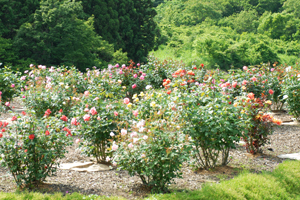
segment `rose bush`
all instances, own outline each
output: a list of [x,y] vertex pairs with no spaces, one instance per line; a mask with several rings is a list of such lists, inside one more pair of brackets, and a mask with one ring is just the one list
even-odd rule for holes
[[[128,107],[124,109],[124,114],[129,119],[120,124],[118,134],[114,136],[111,148],[114,153],[113,165],[118,165],[118,169],[127,170],[131,176],[136,174],[140,177],[143,183],[151,188],[153,192],[163,191],[167,191],[167,184],[177,177],[181,177],[180,169],[184,161],[189,160],[189,149],[190,151],[189,138],[181,131],[182,123],[179,119],[179,112],[177,112],[176,104],[174,101],[176,97],[171,97],[166,93],[149,90],[146,94],[142,93],[133,96],[133,103],[129,102],[129,99],[124,99],[124,104]],[[146,104],[148,109],[144,108]]]
[[0,134],[0,160],[2,165],[7,167],[12,174],[16,182],[19,187],[27,187],[41,183],[49,176],[53,175],[55,173],[58,163],[56,159],[63,158],[66,151],[66,147],[71,144],[72,140],[70,136],[72,135],[69,129],[66,127],[70,126],[56,117],[49,116],[51,111],[47,110],[43,118],[36,118],[30,115],[22,113],[27,116],[16,116],[12,117],[13,123],[9,125],[5,123],[0,122],[0,125],[2,130]]

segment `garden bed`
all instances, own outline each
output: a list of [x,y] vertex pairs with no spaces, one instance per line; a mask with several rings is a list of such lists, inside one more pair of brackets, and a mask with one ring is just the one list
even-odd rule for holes
[[[186,165],[182,169],[183,175],[183,179],[175,179],[175,184],[168,186],[172,190],[196,190],[201,188],[202,184],[207,183],[217,183],[222,180],[230,179],[237,175],[242,169],[247,169],[255,173],[259,173],[263,170],[271,171],[280,163],[284,160],[276,157],[281,154],[300,152],[300,126],[281,126],[275,127],[274,132],[270,137],[270,144],[263,147],[263,153],[254,157],[246,152],[243,146],[237,145],[237,149],[230,151],[231,161],[226,167],[218,167],[214,170],[209,171],[203,170],[194,170]],[[148,189],[143,187],[139,176],[130,177],[126,171],[118,171],[114,170],[94,172],[80,172],[69,170],[64,170],[58,169],[56,176],[46,178],[46,183],[34,189],[41,192],[53,193],[57,192],[68,193],[79,192],[83,194],[93,194],[109,196],[122,196],[129,199],[139,199],[150,193]],[[16,185],[12,177],[7,169],[0,167],[0,190],[6,192],[12,192],[16,191]],[[64,159],[60,160],[60,163],[82,162],[91,161],[91,158],[81,155],[79,149],[76,150],[77,145],[74,141],[73,147],[68,147],[69,152]],[[77,136],[73,136],[75,141]]]

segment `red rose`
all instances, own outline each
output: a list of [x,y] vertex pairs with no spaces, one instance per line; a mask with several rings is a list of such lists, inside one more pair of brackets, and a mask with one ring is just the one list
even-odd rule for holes
[[2,131],[3,132],[7,131],[3,128]]
[[3,136],[2,132],[1,134],[0,132],[0,138],[4,137]]
[[64,114],[60,119],[64,121],[67,121],[68,119]]
[[30,134],[29,137],[30,140],[32,140],[36,137],[35,136],[34,134]]
[[50,133],[47,129],[45,133],[46,136],[50,135]]

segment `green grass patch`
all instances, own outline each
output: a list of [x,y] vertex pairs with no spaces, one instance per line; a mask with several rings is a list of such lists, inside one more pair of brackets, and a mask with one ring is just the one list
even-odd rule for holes
[[244,172],[239,175],[233,179],[228,181],[224,181],[219,184],[205,184],[202,190],[183,192],[174,192],[170,194],[156,195],[151,195],[148,200],[160,199],[165,200],[178,200],[182,199],[189,200],[199,200],[203,199],[207,200],[226,199],[249,199],[253,200],[266,199],[274,200],[293,199],[300,199],[300,161],[286,161],[279,165],[274,172],[265,172],[261,174],[252,174],[248,172]]
[[[266,199],[275,200],[296,199],[300,200],[300,161],[286,161],[281,164],[272,172],[264,172],[260,174],[255,174],[245,171],[236,177],[228,181],[222,181],[220,184],[210,183],[205,184],[201,190],[180,192],[175,191],[169,194],[158,194],[150,195],[146,200],[197,200],[236,199],[246,199],[255,200]],[[45,194],[34,192],[26,192],[6,193],[0,192],[0,200],[55,200],[70,200],[74,199],[83,200],[123,200],[126,198],[118,197],[111,197],[92,195],[87,196],[77,193],[68,194],[64,195],[60,193],[52,194]]]
[[77,193],[68,194],[64,195],[62,193],[50,194],[44,194],[36,192],[23,192],[9,193],[5,193],[1,192],[0,195],[0,199],[3,200],[125,200],[125,198],[119,197],[111,197],[92,195],[88,195],[88,196]]

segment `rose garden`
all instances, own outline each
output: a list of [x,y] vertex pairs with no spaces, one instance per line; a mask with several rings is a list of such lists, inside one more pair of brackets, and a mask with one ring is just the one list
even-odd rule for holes
[[[110,65],[104,69],[91,68],[82,73],[74,67],[32,66],[22,74],[13,72],[7,67],[0,70],[1,92],[1,113],[10,113],[11,119],[0,121],[0,160],[3,169],[7,169],[19,189],[31,189],[47,183],[47,178],[56,175],[59,166],[72,145],[76,147],[75,151],[89,158],[93,158],[94,163],[105,165],[116,174],[125,172],[130,176],[135,176],[149,193],[164,193],[170,190],[170,184],[183,176],[183,168],[189,167],[194,172],[205,171],[209,172],[221,167],[225,167],[233,162],[232,151],[239,149],[254,160],[258,155],[262,158],[272,153],[273,149],[266,150],[275,129],[282,125],[282,121],[275,112],[287,112],[293,118],[296,132],[300,113],[300,77],[299,66],[287,66],[272,64],[262,64],[258,66],[245,66],[241,69],[224,71],[218,70],[208,70],[205,65],[195,66],[186,66],[182,63],[171,60],[160,61],[150,56],[148,64],[135,63]],[[24,109],[18,113],[14,108],[13,103],[17,98]]]

